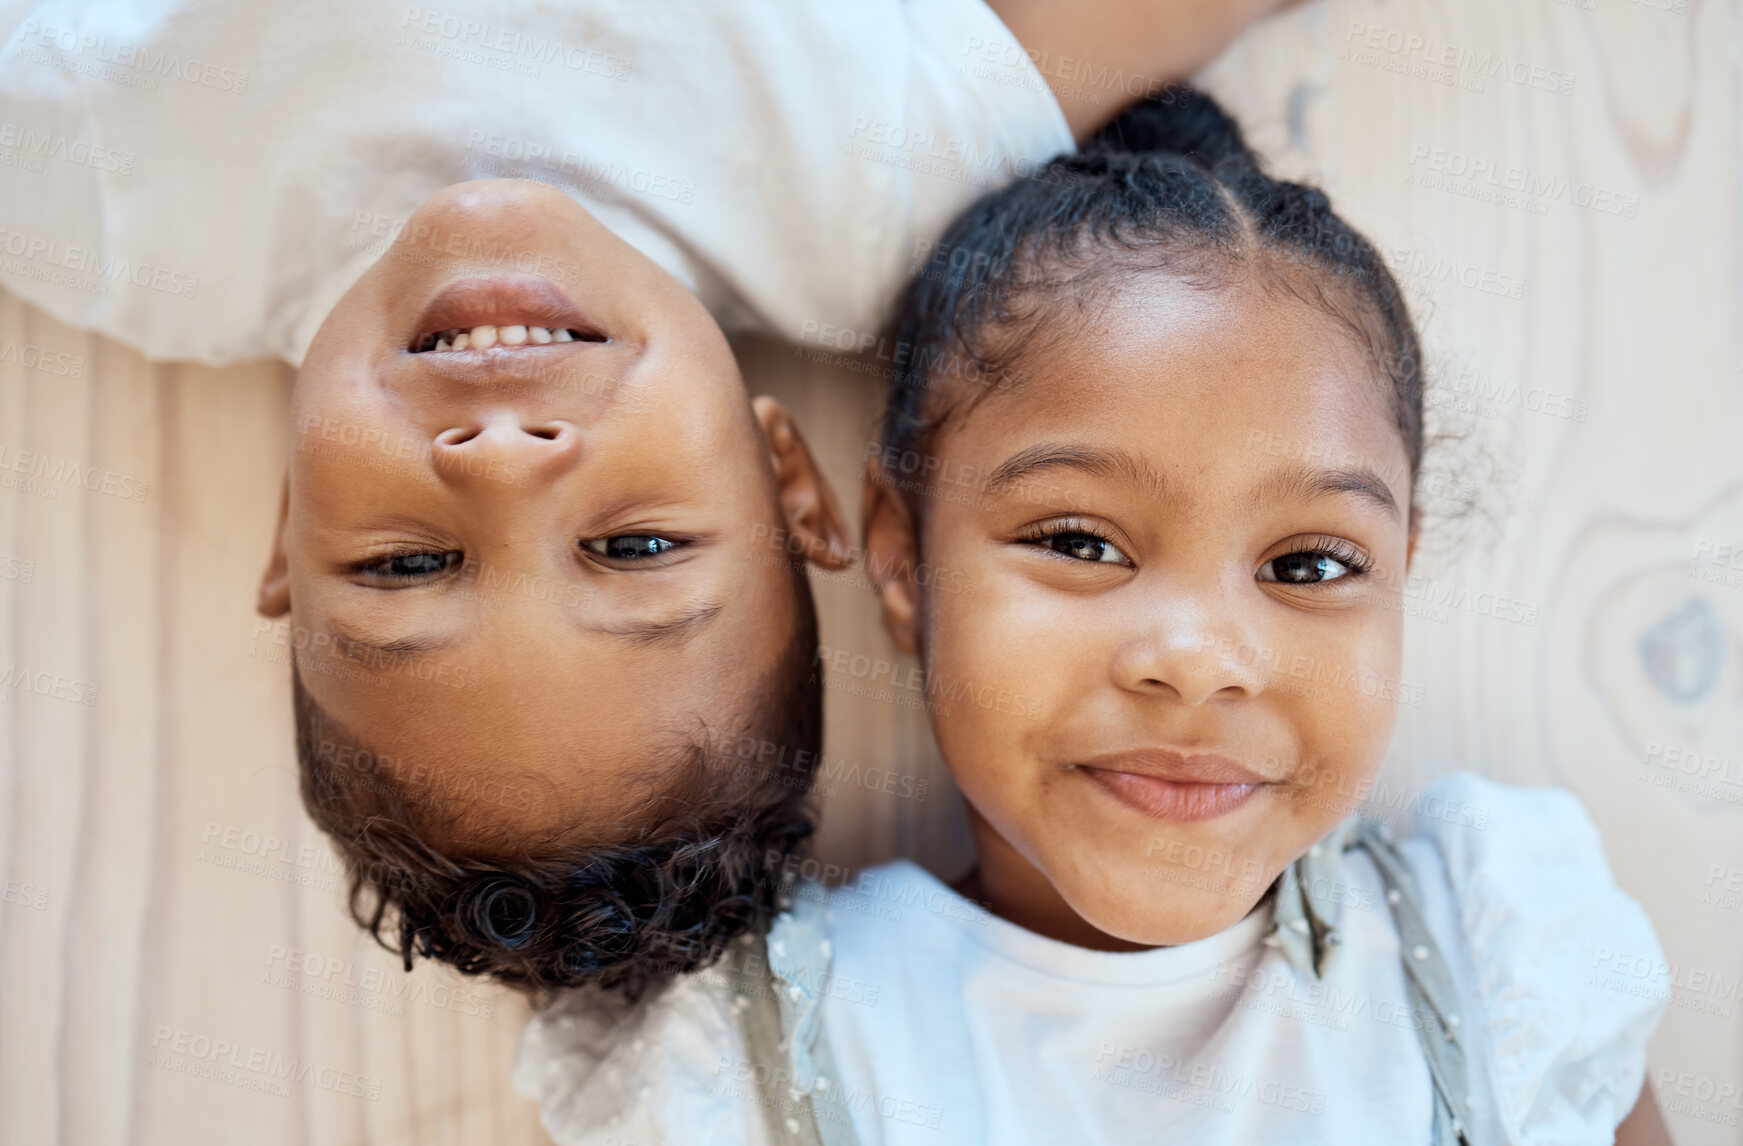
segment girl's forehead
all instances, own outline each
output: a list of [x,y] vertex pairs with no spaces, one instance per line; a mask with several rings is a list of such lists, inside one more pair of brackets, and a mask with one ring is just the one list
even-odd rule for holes
[[1137,276],[1084,311],[1052,317],[1044,337],[1032,338],[978,398],[964,404],[955,429],[959,444],[1075,429],[1167,444],[1176,451],[1198,445],[1219,447],[1254,434],[1340,441],[1389,458],[1404,454],[1387,373],[1356,325],[1294,293],[1248,278],[1213,287],[1193,285],[1166,275]]

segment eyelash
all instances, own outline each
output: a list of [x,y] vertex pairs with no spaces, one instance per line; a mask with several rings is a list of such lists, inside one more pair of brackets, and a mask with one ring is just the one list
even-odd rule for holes
[[[1290,549],[1268,560],[1266,564],[1291,555],[1325,556],[1339,562],[1348,572],[1337,580],[1358,578],[1370,572],[1373,566],[1372,558],[1354,544],[1340,538],[1326,536],[1311,539],[1311,543],[1303,547]],[[1117,543],[1107,532],[1086,521],[1068,519],[1032,525],[1023,532],[1022,540],[1064,560],[1088,564],[1094,563],[1081,558],[1074,558],[1043,547],[1053,539],[1063,536],[1085,536],[1117,547]]]
[[1065,519],[1041,523],[1028,527],[1020,538],[1024,543],[1032,545],[1048,556],[1083,564],[1098,564],[1082,558],[1071,557],[1048,547],[1048,543],[1058,538],[1076,536],[1087,537],[1118,548],[1118,544],[1108,532],[1087,521],[1075,519]]
[[[425,549],[409,549],[401,552],[391,552],[354,566],[352,570],[366,581],[400,586],[436,579],[464,562],[464,554],[459,551],[437,551]],[[625,534],[577,541],[577,546],[592,559],[611,568],[622,568],[633,565],[655,566],[663,563],[662,559],[687,545],[687,540],[651,534]],[[626,558],[593,551],[591,547],[594,542],[603,543],[630,538],[636,539],[651,538],[666,546],[658,554]],[[440,568],[414,572],[391,572],[393,562],[417,557],[434,557],[443,561]]]
[[[662,534],[644,533],[630,533],[581,540],[576,544],[590,558],[610,568],[620,569],[631,565],[654,566],[662,565],[675,552],[684,548],[689,544],[688,539],[671,537]],[[606,543],[624,539],[653,539],[666,547],[658,553],[636,557],[616,557],[595,551],[592,546],[597,543]]]
[[[428,580],[447,572],[464,561],[464,554],[458,551],[435,551],[424,549],[413,549],[388,553],[354,567],[354,571],[365,579],[380,583],[401,584]],[[436,557],[443,561],[441,569],[413,573],[387,571],[393,562],[414,557]]]
[[1346,567],[1348,577],[1359,577],[1371,571],[1373,564],[1372,560],[1365,552],[1348,541],[1332,537],[1313,538],[1311,544],[1304,548],[1292,548],[1269,560],[1274,561],[1283,557],[1298,554],[1330,557]]

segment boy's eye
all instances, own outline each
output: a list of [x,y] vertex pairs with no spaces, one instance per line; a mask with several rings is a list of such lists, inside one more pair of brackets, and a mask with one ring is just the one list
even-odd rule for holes
[[679,543],[656,535],[632,534],[585,540],[580,543],[590,552],[599,557],[614,561],[638,561],[661,556],[677,547]]
[[421,552],[396,554],[369,565],[363,566],[360,571],[368,578],[379,581],[409,581],[429,577],[442,572],[462,562],[465,556],[459,551]]
[[1265,563],[1259,571],[1259,580],[1295,584],[1310,584],[1333,580],[1350,575],[1355,570],[1338,558],[1324,552],[1299,552],[1283,555]]

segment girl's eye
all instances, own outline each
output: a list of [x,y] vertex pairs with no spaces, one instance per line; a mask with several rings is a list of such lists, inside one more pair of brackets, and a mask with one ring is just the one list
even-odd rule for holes
[[596,556],[613,561],[636,562],[658,557],[678,547],[680,543],[655,535],[638,535],[632,534],[585,540],[581,542],[582,546]]
[[1130,566],[1132,562],[1115,544],[1106,538],[1080,528],[1067,527],[1041,531],[1031,539],[1032,543],[1043,546],[1052,552],[1071,559],[1092,563],[1111,563]]
[[1352,576],[1363,572],[1365,567],[1354,554],[1340,554],[1319,550],[1288,553],[1266,562],[1260,569],[1258,580],[1291,584],[1314,584]]
[[405,582],[427,578],[443,572],[462,562],[465,556],[459,551],[441,552],[417,552],[392,555],[375,563],[362,567],[360,571],[368,578],[376,581]]

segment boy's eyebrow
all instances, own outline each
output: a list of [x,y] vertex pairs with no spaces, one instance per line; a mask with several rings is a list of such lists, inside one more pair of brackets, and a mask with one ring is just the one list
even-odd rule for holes
[[1151,496],[1160,500],[1166,499],[1166,484],[1162,475],[1139,459],[1120,449],[1100,449],[1061,443],[1043,443],[1021,451],[995,468],[987,479],[986,490],[987,494],[998,494],[1023,479],[1050,468],[1070,468],[1098,478],[1116,478],[1141,487]]
[[[697,605],[674,617],[632,622],[619,625],[586,622],[584,626],[592,631],[640,642],[659,642],[688,639],[724,611],[725,601],[715,601]],[[334,619],[329,619],[329,628],[334,639],[349,645],[389,655],[403,655],[440,650],[453,644],[452,638],[420,635],[384,640],[367,637]]]
[[634,622],[618,625],[588,623],[587,627],[597,632],[624,637],[637,642],[659,642],[688,639],[723,612],[726,604],[723,600],[696,605],[675,617],[645,622]]
[[439,650],[448,647],[452,642],[451,638],[421,634],[388,640],[380,640],[369,637],[349,628],[336,618],[329,618],[328,625],[332,636],[343,643],[390,655],[401,655]]
[[1388,484],[1373,470],[1363,467],[1336,468],[1326,469],[1298,463],[1278,470],[1271,474],[1255,492],[1252,499],[1254,503],[1295,498],[1309,500],[1320,497],[1348,493],[1355,494],[1384,510],[1396,520],[1400,518],[1400,509]]

